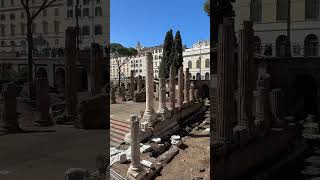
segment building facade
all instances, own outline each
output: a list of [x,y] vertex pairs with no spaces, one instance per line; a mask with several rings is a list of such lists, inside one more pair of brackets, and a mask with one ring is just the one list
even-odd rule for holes
[[[146,75],[146,52],[151,52],[153,57],[154,78],[159,78],[159,68],[163,53],[163,49],[162,45],[151,47],[142,47],[139,42],[136,48],[138,51],[138,55],[129,59],[126,57],[117,59],[113,58],[111,60],[110,75],[112,80],[117,80],[119,76],[118,64],[125,64],[121,66],[121,79],[129,79],[131,70],[134,70],[135,74],[135,78],[140,75],[143,79]],[[189,66],[189,70],[191,79],[204,80],[210,80],[210,45],[209,41],[199,41],[193,45],[191,49],[184,49],[183,54],[184,63],[183,61],[184,70]]]
[[[0,52],[20,52],[23,54],[25,54],[27,50],[27,43],[26,39],[27,31],[27,17],[25,10],[21,4],[20,0],[0,0]],[[48,8],[40,13],[34,21],[32,28],[34,35],[34,41],[36,49],[48,48],[48,47],[59,48],[64,46],[64,22],[63,13],[64,0],[57,0]],[[33,15],[35,14],[42,2],[41,0],[32,0],[30,4],[31,5],[30,9]]]
[[[80,32],[80,43],[79,45],[80,49],[87,49],[91,47],[91,43],[97,43],[104,47],[107,45],[107,39],[110,39],[109,34],[110,36],[110,21],[106,20],[110,18],[110,0],[79,0],[78,13],[78,21]],[[72,27],[76,27],[77,23],[76,16],[76,4],[77,0],[65,0],[64,8],[65,28]]]
[[[259,54],[264,54],[267,48],[266,45],[272,47],[271,55],[280,57],[285,55],[287,36],[288,0],[242,0],[240,1],[236,1],[234,8],[236,16],[235,21],[235,31],[238,33],[243,21],[250,20],[254,23],[256,51]],[[290,32],[291,52],[292,56],[319,56],[320,19],[319,13],[320,7],[320,0],[300,0],[298,1],[292,1],[290,6],[291,10],[290,16],[291,28]]]
[[183,53],[183,63],[184,69],[189,68],[190,77],[191,79],[200,80],[209,80],[210,78],[210,42],[208,41],[200,41],[194,44],[193,44],[192,48],[188,49],[186,49]]
[[[57,0],[52,5],[42,12],[34,19],[33,26],[35,49],[40,50],[46,48],[64,48],[65,44],[65,30],[69,27],[76,27],[76,15],[75,11],[76,7],[76,0]],[[97,43],[104,47],[110,42],[110,0],[79,0],[79,16],[78,20],[80,29],[80,49],[85,49],[90,48],[92,42]],[[20,0],[0,0],[0,52],[20,52],[22,55],[27,53],[27,43],[26,39],[27,31],[26,23],[27,23],[25,10],[21,4]],[[33,14],[38,10],[43,0],[30,0],[31,10]]]

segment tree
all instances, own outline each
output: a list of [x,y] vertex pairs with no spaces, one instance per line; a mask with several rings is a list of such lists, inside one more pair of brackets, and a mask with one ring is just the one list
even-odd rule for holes
[[172,60],[172,64],[175,68],[178,73],[178,69],[183,66],[183,58],[182,53],[183,49],[182,40],[180,33],[180,31],[177,31],[175,37],[175,39],[173,41],[171,57],[170,59]]
[[160,65],[159,72],[159,78],[168,78],[169,76],[169,70],[171,63],[172,65],[172,60],[170,58],[172,51],[172,46],[173,40],[172,29],[170,29],[166,34],[166,36],[164,41],[163,50],[163,54]]
[[[27,33],[28,53],[28,82],[32,82],[33,80],[33,57],[34,43],[32,26],[33,22],[40,13],[44,10],[51,6],[56,0],[43,0],[41,1],[41,5],[36,10],[35,9],[36,6],[30,7],[31,0],[20,0],[23,7],[26,13],[27,25]],[[32,10],[35,10],[34,12],[33,14]]]
[[130,61],[131,58],[137,55],[138,51],[136,49],[132,48],[127,48],[118,43],[111,43],[109,47],[109,49],[111,57],[115,59],[115,64],[113,65],[116,65],[118,70],[118,75],[119,81],[118,79],[119,88],[121,84],[121,68]]

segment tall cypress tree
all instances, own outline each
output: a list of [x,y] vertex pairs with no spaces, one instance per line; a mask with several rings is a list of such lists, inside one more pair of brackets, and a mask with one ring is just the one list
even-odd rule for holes
[[173,48],[171,56],[171,58],[173,62],[172,64],[174,65],[177,72],[178,72],[178,69],[183,66],[183,61],[182,50],[183,52],[182,39],[180,33],[180,31],[177,31],[175,37],[174,41],[173,42]]
[[159,77],[162,78],[168,78],[169,76],[169,70],[170,66],[172,63],[172,61],[170,57],[172,52],[172,48],[173,38],[172,29],[170,29],[166,34],[166,35],[163,46],[163,54],[162,59],[160,64],[159,73]]

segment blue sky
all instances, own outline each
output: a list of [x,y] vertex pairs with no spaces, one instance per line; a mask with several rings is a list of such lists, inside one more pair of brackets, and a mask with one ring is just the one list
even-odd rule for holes
[[127,47],[135,47],[138,41],[140,41],[141,45],[148,47],[162,44],[166,33],[171,28],[175,34],[176,30],[180,30],[183,42],[183,44],[189,47],[198,40],[209,40],[210,36],[210,30],[209,32],[210,25],[209,18],[203,9],[204,0],[111,0],[111,33],[111,43],[117,42]]

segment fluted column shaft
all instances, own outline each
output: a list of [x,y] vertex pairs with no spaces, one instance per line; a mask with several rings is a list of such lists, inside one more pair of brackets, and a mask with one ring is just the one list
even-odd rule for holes
[[159,105],[158,112],[161,113],[165,113],[163,112],[167,110],[166,103],[166,79],[164,78],[159,78],[159,87],[160,85],[159,90],[160,88],[159,93]]
[[146,69],[147,70],[146,75],[145,81],[146,95],[146,109],[143,118],[145,121],[149,123],[149,125],[152,125],[155,119],[154,104],[154,90],[153,85],[154,81],[153,70],[153,60],[152,55],[149,51],[147,54]]
[[189,68],[186,68],[186,70],[184,76],[184,99],[183,103],[186,104],[190,103],[189,102],[189,86],[190,88],[189,81]]
[[248,21],[244,21],[243,27],[240,31],[239,46],[238,57],[239,55],[238,68],[238,125],[243,127],[248,128],[249,132],[252,132],[253,124],[252,108],[253,96],[252,91],[253,93],[253,81],[252,77],[253,67],[253,41],[254,33],[252,27],[252,22]]
[[183,95],[184,97],[183,92],[184,88],[183,79],[183,67],[180,67],[178,73],[178,107],[182,108],[183,106],[183,100],[184,98]]
[[132,156],[130,169],[133,170],[138,171],[139,168],[141,168],[140,157],[140,137],[139,132],[140,134],[139,120],[138,116],[134,115],[133,114],[130,118],[131,122],[131,139],[130,143],[131,147],[131,156]]
[[234,27],[233,29],[234,20],[231,18],[224,18],[224,23],[219,26],[218,56],[217,65],[218,76],[217,87],[217,115],[216,128],[217,128],[216,132],[217,140],[225,142],[230,141],[232,136],[232,131],[233,111],[232,107],[234,102],[234,83],[233,70],[232,66],[234,66]]

